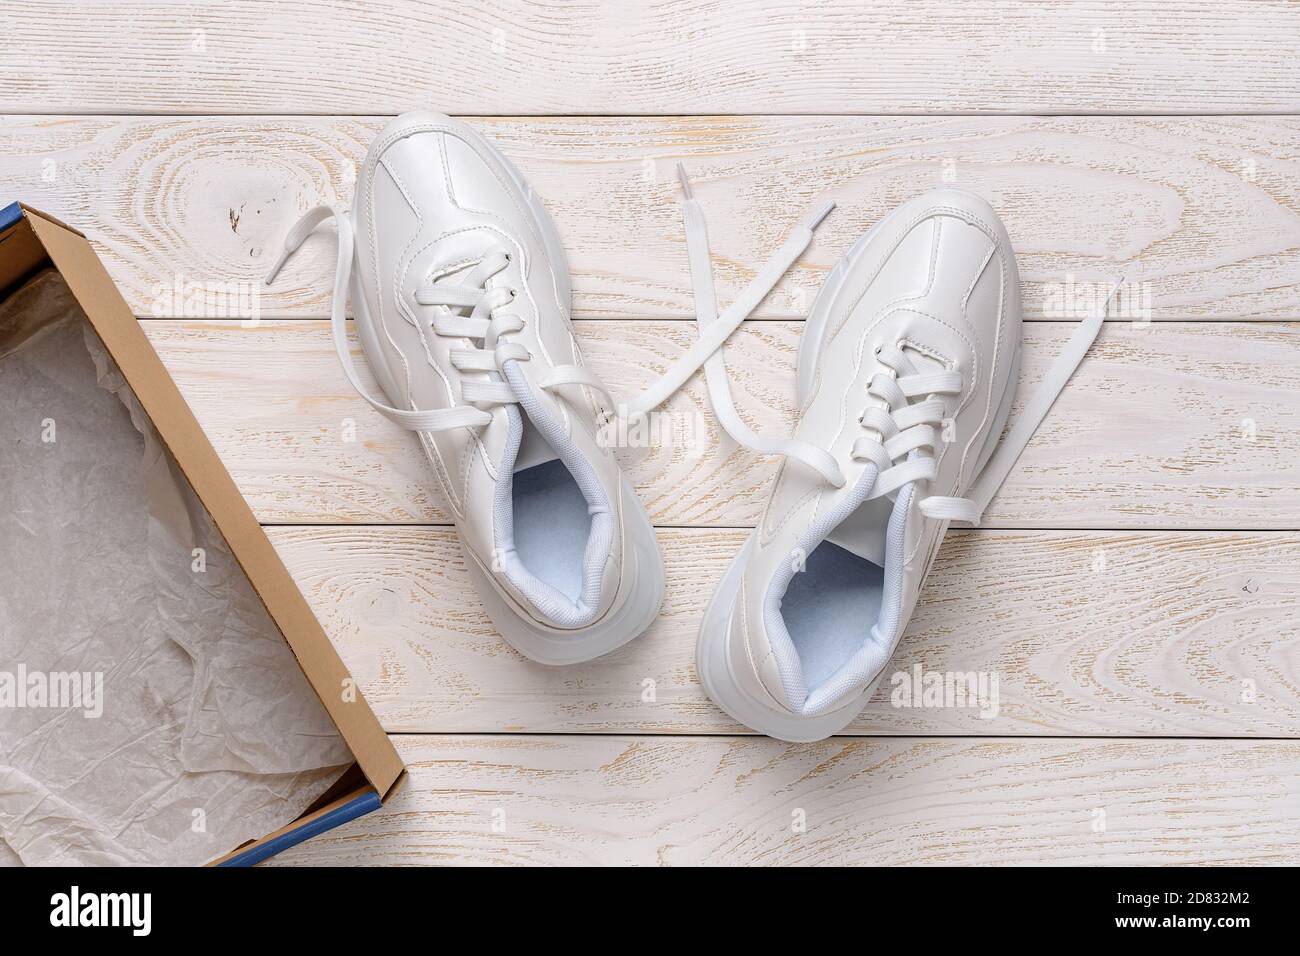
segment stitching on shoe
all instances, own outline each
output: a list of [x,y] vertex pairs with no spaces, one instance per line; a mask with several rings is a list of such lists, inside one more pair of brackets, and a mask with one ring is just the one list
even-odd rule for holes
[[[464,500],[458,498],[440,449],[433,440],[420,433],[420,444],[456,515],[461,518],[464,514]],[[368,173],[366,189],[373,195],[376,169],[381,166],[390,177],[416,217],[417,227],[396,262],[408,264],[402,271],[409,268],[408,252],[424,228],[423,217],[404,183],[387,162],[381,157]],[[395,342],[384,318],[383,298],[382,291],[378,296],[378,325],[401,364],[406,383],[408,407],[415,407],[411,394],[411,370],[404,352]],[[377,242],[375,238],[374,207],[373,201],[366,212],[371,235],[370,252],[372,274],[378,277],[380,273],[377,254]],[[401,274],[394,276],[394,289],[402,289]],[[396,294],[395,299],[400,312],[403,304],[401,296]],[[417,322],[412,322],[422,339]]]
[[996,250],[996,243],[990,245],[990,248],[962,298],[961,303],[962,314],[965,315],[967,310],[968,301],[975,287],[987,268],[988,264]]
[[904,346],[921,353],[945,366],[950,372],[955,365],[956,361],[933,347],[910,338],[905,338],[898,341],[900,348]]
[[[840,332],[879,274],[883,266],[916,226],[927,218],[937,215],[947,215],[978,226],[995,247],[1001,247],[994,228],[981,218],[951,205],[944,204],[919,210],[901,230],[896,240],[877,259],[860,291],[842,311],[838,320],[828,328],[817,366],[814,382],[815,386],[810,395],[820,389],[822,375],[821,366],[827,351],[826,347]],[[907,299],[901,299],[887,305],[885,309],[895,307],[897,303]]]
[[[479,145],[466,137],[463,129],[451,124],[423,124],[402,130],[402,138],[421,132],[441,132],[445,144],[445,137],[450,135],[469,148],[496,180],[540,250],[545,259],[545,241],[534,227],[530,210],[521,205],[515,193],[523,189],[507,171],[499,168],[498,160],[491,153],[480,150]],[[499,224],[497,230],[509,239],[509,233],[502,218],[493,212],[464,204],[455,197],[447,153],[444,145],[440,150],[449,196],[452,202],[460,208],[488,218]],[[556,363],[551,356],[539,329],[534,329],[534,337],[543,356],[549,366],[554,367]],[[527,282],[523,282],[523,291],[531,305],[535,316],[539,322],[541,310]],[[560,418],[567,419],[566,413],[561,409]],[[526,251],[520,247],[521,255]]]
[[[469,454],[462,454],[462,479],[463,493],[467,506],[470,492],[470,477],[474,460],[480,455],[482,440],[471,443],[468,449]],[[487,465],[487,456],[483,455],[485,469]],[[493,482],[497,480],[493,472]],[[493,540],[495,541],[495,534]]]
[[935,217],[934,222],[929,271],[926,287],[921,295],[928,295],[933,288],[937,271],[937,261],[940,248],[943,230],[943,217]]
[[[415,249],[416,243],[425,230],[425,220],[403,179],[384,158],[379,161],[389,175],[416,216],[418,228],[410,238],[397,261],[399,271],[394,277],[394,289],[403,290],[413,262],[431,243]],[[426,363],[441,380],[453,407],[458,404],[454,390],[446,374],[433,359],[428,338],[403,296],[399,294],[394,297],[399,313],[414,330],[424,352]],[[436,458],[435,471],[444,482],[447,495],[459,516],[464,516],[468,503],[467,485],[464,492],[458,493],[442,458],[442,451],[436,439],[430,436],[425,444],[426,457]],[[385,333],[401,359],[407,376],[408,405],[416,407],[411,395],[411,371],[404,352],[398,347],[385,327]],[[477,432],[471,431],[470,445],[481,444],[481,439]],[[465,456],[463,452],[459,456],[463,468]],[[489,467],[487,472],[495,478],[494,470]]]
[[[465,136],[465,128],[455,123],[424,123],[402,128],[391,133],[376,150],[378,156],[396,141],[423,132],[440,133],[439,150],[449,197],[458,207],[485,217],[500,225],[468,228],[491,228],[508,239],[512,238],[501,217],[492,212],[463,204],[455,195],[444,137],[451,135],[469,148],[495,178],[540,250],[540,256],[550,268],[554,268],[547,257],[544,238],[534,226],[531,210],[522,206],[515,193],[524,191],[526,185],[518,183],[491,153],[481,150],[478,144]],[[523,282],[523,291],[535,317],[533,337],[549,368],[556,365],[540,329],[541,309],[528,282]],[[553,412],[568,429],[572,429],[571,415],[567,407],[546,395]],[[495,480],[500,480],[485,454],[484,463]],[[583,385],[584,396],[590,406],[595,401]],[[444,238],[466,230],[456,230],[439,237]],[[570,342],[576,347],[576,339],[569,329]],[[525,251],[518,242],[513,242],[523,255]],[[475,433],[473,440],[481,443],[481,438]],[[567,319],[561,303],[561,316]]]
[[[747,597],[747,585],[742,573],[740,594],[741,610],[741,634],[743,639],[746,658],[750,666],[756,682],[769,701],[779,709],[785,709],[771,692],[762,677],[761,666],[769,660],[774,660],[775,654],[769,643],[767,652],[761,664],[755,661],[750,636],[749,617]],[[728,641],[731,635],[727,634]]]
[[[813,509],[815,516],[824,488],[820,485],[811,488],[790,505],[782,516],[773,523],[773,519],[770,515],[770,509],[765,509],[764,532],[761,543],[766,546],[772,542],[778,536],[782,530],[809,501],[817,499]],[[773,490],[770,501],[774,501],[783,485],[785,477],[785,464],[783,463],[777,477],[777,482]]]
[[[999,255],[1000,267],[1000,280],[998,314],[998,319],[990,364],[990,383],[996,380],[1003,323],[1002,319],[1005,311],[1006,279],[1006,255]],[[974,277],[962,301],[962,313],[965,318],[969,298],[988,266],[994,255],[1000,252],[998,239],[993,238],[988,253]],[[962,478],[966,473],[972,450],[972,442],[963,449],[961,460],[949,495],[954,494],[961,483]],[[982,428],[993,417],[998,397],[990,391],[988,399],[979,427]],[[975,361],[976,368],[974,374],[978,374],[978,361]],[[977,360],[979,353],[974,353]],[[971,475],[972,480],[977,476]]]
[[[1001,319],[1006,310],[1007,292],[1007,257],[997,230],[982,217],[946,204],[921,209],[903,228],[894,243],[882,253],[860,291],[842,312],[833,329],[829,329],[818,359],[813,387],[805,407],[810,406],[815,395],[821,389],[823,363],[829,351],[826,347],[842,330],[888,260],[916,226],[926,218],[937,215],[947,215],[978,227],[990,242],[990,250],[962,301],[962,314],[964,318],[967,299],[994,254],[998,254],[1001,267],[1001,283],[997,324],[999,340],[995,342],[991,365],[996,370],[1001,342],[1002,324]],[[979,379],[979,352],[972,347],[972,378],[967,397],[954,413],[954,419],[968,406]],[[970,455],[972,442],[968,442],[962,453],[962,461],[947,497],[955,493]],[[908,299],[899,299],[885,306],[867,328],[874,329],[892,311]],[[970,345],[970,339],[942,320],[918,309],[909,310],[924,315],[953,330]],[[981,427],[988,420],[994,398],[991,390]],[[914,559],[920,544],[920,540],[904,560],[909,563]],[[936,471],[947,451],[946,445],[936,460]],[[930,284],[933,280],[935,251],[932,255]],[[847,409],[842,409],[841,429],[835,434],[838,439],[844,426],[843,414]]]

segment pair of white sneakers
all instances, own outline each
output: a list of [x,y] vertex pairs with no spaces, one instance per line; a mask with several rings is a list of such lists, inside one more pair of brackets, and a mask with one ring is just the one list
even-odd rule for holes
[[[866,704],[907,624],[922,584],[951,519],[975,523],[1098,332],[1103,312],[1084,322],[1001,444],[1020,366],[1021,310],[1018,272],[1005,229],[984,200],[951,188],[907,202],[858,240],[827,278],[808,318],[798,358],[799,422],[791,439],[757,436],[744,424],[731,399],[721,346],[803,252],[832,203],[810,211],[734,303],[718,312],[702,210],[682,172],[687,244],[699,326],[697,342],[647,393],[620,403],[584,364],[570,323],[570,280],[559,236],[540,201],[500,150],[470,127],[444,116],[422,112],[402,115],[384,129],[363,160],[352,210],[315,207],[292,229],[268,282],[315,227],[332,215],[338,226],[338,255],[331,321],[337,352],[350,382],[377,411],[417,434],[456,524],[466,564],[496,629],[523,655],[544,664],[576,664],[612,651],[645,631],[660,610],[664,583],[661,555],[648,517],[602,436],[614,415],[638,416],[658,406],[702,367],[718,421],[734,440],[757,451],[784,456],[761,521],[721,580],[701,624],[696,667],[709,696],[734,719],[761,733],[792,741],[818,740],[844,728]],[[349,355],[344,306],[351,295],[358,337],[384,398],[367,393]]]

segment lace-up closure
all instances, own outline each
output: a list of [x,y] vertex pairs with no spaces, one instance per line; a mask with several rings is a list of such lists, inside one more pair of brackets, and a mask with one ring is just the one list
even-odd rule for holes
[[[460,390],[466,402],[478,404],[504,404],[517,401],[509,385],[499,380],[499,373],[505,360],[526,361],[532,356],[521,345],[502,340],[502,336],[523,330],[521,317],[501,311],[516,299],[515,291],[500,287],[487,289],[487,283],[510,264],[510,255],[496,251],[486,256],[471,268],[460,285],[436,284],[419,287],[414,294],[417,304],[427,307],[440,307],[445,310],[434,315],[431,324],[434,333],[441,336],[467,339],[480,345],[450,350],[450,360],[455,369],[462,372],[482,372],[497,378],[463,381]],[[468,316],[457,310],[471,309]]]
[[[859,424],[876,435],[856,438],[850,455],[856,461],[870,461],[876,465],[877,473],[870,498],[885,496],[913,481],[933,481],[936,477],[934,457],[946,412],[944,400],[933,397],[940,394],[961,395],[962,377],[955,371],[918,373],[906,353],[894,345],[877,350],[876,361],[895,374],[880,370],[873,377],[867,393],[884,405],[868,407],[859,418]],[[920,511],[930,516],[929,498],[919,502]],[[924,401],[912,403],[911,399],[926,396]]]
[[[685,198],[683,218],[700,334],[690,351],[670,367],[656,384],[619,410],[626,415],[642,414],[662,403],[703,366],[714,411],[724,430],[738,443],[762,454],[778,454],[797,460],[817,472],[832,488],[846,485],[841,467],[829,451],[800,440],[760,436],[748,428],[735,409],[722,354],[722,346],[812,242],[813,231],[835,206],[824,202],[804,217],[732,305],[719,316],[703,212],[690,187],[684,168],[677,164]],[[945,417],[944,395],[961,395],[964,381],[957,371],[919,372],[903,349],[893,346],[879,349],[874,356],[883,368],[874,374],[867,393],[882,404],[866,408],[859,419],[860,425],[874,434],[855,439],[850,455],[853,460],[874,462],[878,470],[870,498],[885,496],[912,482],[930,483],[936,479],[936,453]],[[983,513],[1098,334],[1110,304],[1123,283],[1118,278],[1101,306],[1083,320],[965,497],[931,495],[918,500],[919,510],[928,518],[979,523]]]
[[[488,407],[519,402],[517,394],[501,375],[506,361],[525,362],[532,357],[525,347],[507,338],[525,327],[522,318],[503,310],[517,298],[516,290],[488,286],[489,281],[512,263],[511,253],[490,252],[472,266],[459,283],[421,285],[413,295],[420,312],[432,307],[443,309],[431,317],[429,327],[435,335],[468,340],[469,346],[449,351],[454,370],[464,373],[487,373],[487,378],[460,381],[461,396],[467,404],[428,410],[396,408],[371,395],[360,381],[348,344],[345,307],[354,260],[354,230],[347,210],[321,205],[304,214],[286,236],[284,250],[265,279],[268,286],[314,228],[330,217],[335,220],[338,236],[337,257],[331,309],[331,323],[335,350],[350,384],[370,406],[393,422],[412,431],[435,433],[466,427],[483,427],[493,420]],[[584,368],[574,365],[554,366],[539,384],[549,390],[575,385],[593,388],[609,397],[602,383]]]

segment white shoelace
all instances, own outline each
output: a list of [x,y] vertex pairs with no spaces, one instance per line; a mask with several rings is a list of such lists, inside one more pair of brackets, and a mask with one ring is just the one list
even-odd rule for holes
[[[463,427],[482,427],[492,420],[489,407],[519,402],[517,395],[500,374],[506,361],[528,361],[532,356],[525,347],[505,337],[524,329],[522,318],[503,310],[516,298],[513,290],[486,287],[487,281],[511,263],[510,253],[489,252],[467,271],[459,284],[436,284],[419,287],[415,293],[415,305],[440,308],[428,327],[437,335],[467,340],[467,346],[450,350],[452,367],[463,373],[486,373],[485,379],[461,381],[462,399],[468,404],[429,410],[395,408],[371,395],[360,380],[347,344],[346,305],[354,257],[354,237],[347,210],[329,206],[317,206],[305,213],[286,236],[284,250],[264,281],[270,285],[291,256],[314,229],[327,218],[335,219],[338,236],[337,257],[331,309],[331,321],[335,350],[350,384],[375,410],[402,427],[419,432],[442,432]],[[609,396],[603,385],[587,369],[574,365],[555,365],[539,384],[549,390],[571,385],[587,386]]]
[[683,212],[692,284],[700,336],[686,354],[673,363],[656,383],[631,402],[619,408],[626,417],[642,416],[674,394],[702,365],[715,414],[725,431],[739,443],[762,454],[780,454],[804,462],[837,488],[844,485],[844,476],[830,452],[803,441],[757,435],[743,422],[733,403],[721,346],[775,286],[812,241],[814,230],[834,208],[834,202],[826,201],[800,219],[783,245],[775,252],[732,304],[719,316],[712,273],[706,226],[702,208],[694,197],[683,167],[679,163],[677,169],[686,199]]
[[[785,455],[811,468],[836,489],[846,480],[835,458],[826,450],[800,440],[758,436],[745,424],[735,409],[721,347],[811,243],[813,232],[835,206],[829,201],[806,215],[729,308],[719,316],[703,209],[695,198],[683,167],[677,164],[685,200],[683,215],[699,333],[693,348],[671,365],[658,382],[619,410],[628,417],[644,414],[669,398],[703,365],[710,398],[721,427],[738,443],[760,453]],[[875,354],[884,369],[874,375],[866,393],[880,404],[866,408],[858,420],[868,433],[854,440],[851,458],[876,464],[877,474],[870,497],[881,497],[913,481],[932,482],[936,477],[935,451],[944,419],[943,394],[959,394],[964,386],[959,372],[919,372],[902,349],[890,345]],[[1101,329],[1109,304],[1123,282],[1117,280],[1101,307],[1081,323],[977,479],[968,497],[927,496],[917,506],[926,517],[976,524]]]

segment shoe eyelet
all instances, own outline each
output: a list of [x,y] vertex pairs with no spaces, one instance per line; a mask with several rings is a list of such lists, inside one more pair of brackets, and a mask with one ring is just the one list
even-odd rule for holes
[[504,254],[506,262],[508,263],[512,262],[512,254],[508,252]]

